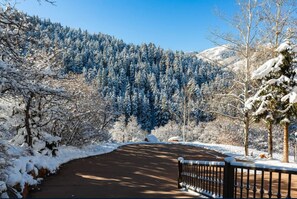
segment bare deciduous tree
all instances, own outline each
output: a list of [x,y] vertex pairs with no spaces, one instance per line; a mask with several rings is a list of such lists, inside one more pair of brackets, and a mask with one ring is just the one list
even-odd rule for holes
[[235,119],[241,121],[244,125],[244,141],[245,155],[248,156],[248,143],[249,129],[251,117],[249,111],[244,107],[245,101],[249,98],[251,90],[251,72],[253,65],[253,58],[255,51],[255,46],[257,42],[257,28],[259,21],[258,17],[259,5],[256,0],[250,0],[246,1],[238,1],[238,5],[241,11],[231,19],[223,18],[235,31],[234,33],[228,33],[226,34],[214,31],[212,33],[214,37],[213,42],[222,46],[221,42],[227,43],[231,44],[226,46],[228,48],[235,52],[237,56],[241,58],[242,61],[237,64],[240,64],[235,72],[237,75],[233,82],[233,85],[229,88],[227,93],[221,94],[219,98],[225,98],[229,102],[225,105],[236,111],[236,115],[232,115],[228,113],[223,113],[217,110],[211,110],[211,112]]

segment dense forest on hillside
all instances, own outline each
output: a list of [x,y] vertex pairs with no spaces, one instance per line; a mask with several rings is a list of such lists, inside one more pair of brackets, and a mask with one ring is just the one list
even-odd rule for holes
[[[222,70],[222,68],[211,65],[198,59],[194,53],[175,52],[157,47],[153,43],[139,45],[127,44],[120,40],[108,35],[100,33],[96,34],[90,34],[86,31],[72,29],[68,27],[64,27],[57,23],[52,23],[48,20],[41,20],[37,17],[33,17],[29,19],[39,31],[33,31],[27,35],[42,40],[49,45],[63,50],[61,57],[62,72],[67,74],[72,73],[83,74],[87,82],[94,85],[102,97],[111,102],[115,111],[120,115],[125,115],[127,121],[130,116],[135,116],[143,129],[149,131],[158,126],[166,125],[170,119],[181,124],[184,112],[187,116],[186,122],[191,121],[197,122],[211,119],[211,115],[200,111],[206,108],[202,104],[204,94],[208,94],[213,91],[221,87],[227,86],[227,81],[220,78],[230,72]],[[47,51],[47,45],[34,46],[34,48]],[[184,102],[188,108],[184,110]]]

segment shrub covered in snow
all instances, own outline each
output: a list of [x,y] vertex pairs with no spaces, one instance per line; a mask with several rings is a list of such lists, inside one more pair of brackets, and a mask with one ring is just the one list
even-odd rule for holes
[[[32,149],[37,152],[43,154],[43,155],[54,156],[57,154],[57,148],[61,139],[60,137],[54,136],[44,132],[40,132],[42,133],[39,133],[33,137],[33,142]],[[20,146],[27,146],[25,141],[27,136],[26,132],[22,131],[21,131],[11,140],[10,141],[12,144]]]
[[135,142],[144,141],[146,134],[141,128],[141,127],[137,122],[137,118],[133,116],[131,116],[128,120],[127,124],[126,125],[126,120],[124,115],[123,115],[118,118],[118,121],[116,121],[113,127],[110,131],[113,140],[114,140],[118,142]]
[[[198,125],[194,123],[190,123],[185,129],[186,140],[187,142],[198,141],[203,143],[218,144],[224,144],[238,146],[242,146],[244,136],[243,131],[243,127],[240,123],[225,117],[217,117],[215,120],[207,122],[200,122]],[[267,143],[268,139],[268,132],[265,124],[261,123],[253,123],[250,128],[249,143],[249,147],[267,152],[268,147]],[[157,138],[166,143],[170,137],[178,136],[182,138],[182,132],[180,129],[181,127],[174,122],[170,121],[168,125],[163,126],[156,129],[152,132]],[[283,147],[279,143],[283,143],[282,132],[282,126],[273,126],[273,147],[275,153],[280,153]],[[290,139],[290,153],[293,154],[294,150],[294,141]],[[292,126],[290,129],[291,135],[296,131],[296,127]]]
[[152,134],[153,134],[162,142],[167,142],[170,137],[177,136],[182,136],[182,132],[180,128],[182,128],[177,123],[173,121],[169,121],[166,125],[156,128],[153,131],[152,129]]

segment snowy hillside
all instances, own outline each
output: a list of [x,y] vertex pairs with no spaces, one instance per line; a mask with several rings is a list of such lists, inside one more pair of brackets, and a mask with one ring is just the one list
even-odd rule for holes
[[197,57],[202,60],[208,62],[221,65],[222,66],[226,66],[231,65],[237,62],[238,60],[238,59],[233,51],[229,48],[228,49],[228,45],[221,45],[223,46],[219,46],[205,50],[197,54]]
[[231,51],[230,45],[221,45],[223,46],[218,46],[213,48],[207,49],[201,52],[196,55],[197,57],[198,58],[206,62],[220,66],[224,67],[228,67],[230,69],[237,71],[241,65],[242,66],[244,64],[244,60],[238,57],[234,51],[232,49]]

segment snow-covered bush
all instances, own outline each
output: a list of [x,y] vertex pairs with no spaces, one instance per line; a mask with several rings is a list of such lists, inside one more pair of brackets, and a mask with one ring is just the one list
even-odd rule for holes
[[[9,157],[8,159],[7,149],[5,145],[3,144],[5,143],[0,142],[0,181],[5,181],[7,176],[5,176],[3,172],[4,170],[8,165],[9,164],[8,161]],[[1,194],[1,190],[0,192]]]
[[[191,124],[187,127],[186,135],[187,141],[198,141],[204,143],[221,144],[225,144],[238,146],[242,146],[244,137],[243,131],[243,127],[240,123],[225,117],[218,117],[214,120],[209,122],[201,122],[197,125]],[[268,131],[264,123],[254,123],[250,125],[249,138],[249,147],[263,151],[267,151],[268,149],[267,140],[268,142]],[[282,132],[282,127],[278,125],[279,126],[273,126],[273,144],[274,152],[281,153],[283,147],[279,143],[283,143]],[[293,154],[294,150],[294,142],[290,140],[290,153]],[[296,128],[290,129],[291,133],[295,132]]]
[[19,129],[23,128],[23,123],[22,121],[23,117],[22,112],[23,114],[23,106],[20,102],[20,101],[10,96],[5,96],[0,97],[0,138],[3,140],[8,140],[12,138],[17,132]]
[[230,120],[226,118],[221,117],[217,117],[217,119],[207,122],[200,122],[198,125],[194,123],[191,123],[187,126],[186,131],[186,141],[198,141],[206,143],[226,144],[235,145],[241,145],[242,143],[242,131],[242,127],[237,123]]
[[125,116],[123,115],[122,114],[114,124],[112,128],[109,132],[111,133],[111,135],[112,139],[118,142],[126,142],[126,140],[127,140],[125,136],[126,136],[125,127]]
[[180,128],[182,128],[177,123],[173,121],[169,121],[166,125],[156,128],[153,131],[152,129],[152,134],[153,134],[162,142],[167,142],[169,138],[174,136],[178,136],[182,137],[182,132]]
[[[32,145],[32,149],[35,151],[44,155],[51,156],[56,156],[59,144],[61,140],[61,138],[57,136],[54,136],[44,132],[40,132],[33,137]],[[19,146],[27,146],[26,141],[25,143],[26,137],[27,135],[25,131],[21,131],[11,140],[9,141],[13,144]]]
[[114,140],[118,142],[135,142],[144,141],[146,134],[145,136],[145,132],[141,129],[141,127],[137,122],[137,118],[133,116],[131,116],[128,120],[127,126],[126,124],[126,120],[124,115],[123,115],[118,118],[118,121],[116,121],[113,127],[110,131],[113,140]]

